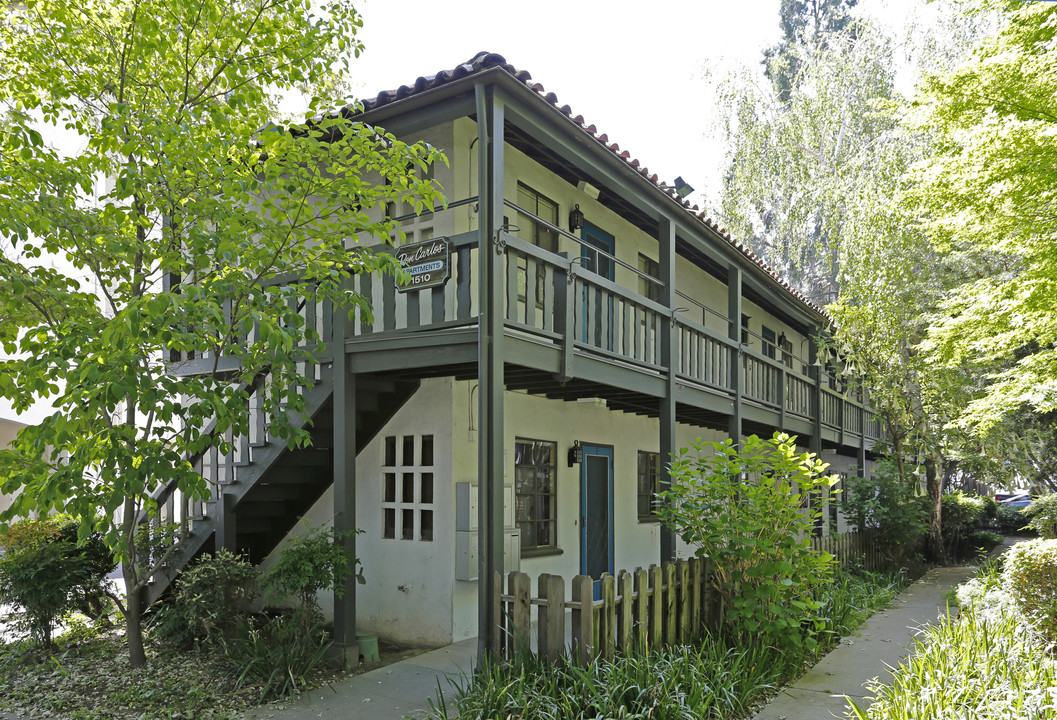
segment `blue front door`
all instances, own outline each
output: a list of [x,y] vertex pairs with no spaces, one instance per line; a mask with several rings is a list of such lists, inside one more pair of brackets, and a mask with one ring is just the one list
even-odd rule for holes
[[613,541],[613,447],[583,445],[583,459],[581,467],[581,573],[595,578],[595,598],[599,597],[599,579],[604,572],[612,573],[614,566]]
[[[597,287],[589,287],[584,285],[581,306],[582,323],[582,341],[606,350],[613,350],[613,297]],[[589,223],[585,222],[582,229],[581,244],[582,267],[611,281],[615,279],[615,240],[612,235]]]

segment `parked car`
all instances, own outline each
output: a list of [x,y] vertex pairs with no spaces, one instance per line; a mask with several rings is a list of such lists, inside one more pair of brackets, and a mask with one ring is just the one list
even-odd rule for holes
[[996,498],[999,505],[1003,506],[1023,508],[1029,506],[1032,500],[1031,496],[1027,493],[1019,493],[1017,494],[1008,495],[1001,499]]

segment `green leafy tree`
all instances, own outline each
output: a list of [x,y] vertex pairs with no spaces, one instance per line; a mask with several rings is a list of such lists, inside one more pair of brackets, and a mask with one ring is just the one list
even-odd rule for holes
[[810,539],[816,519],[821,517],[823,503],[810,500],[831,497],[836,477],[824,474],[827,465],[809,453],[797,453],[795,439],[777,432],[771,440],[750,435],[737,450],[729,440],[721,443],[695,442],[672,459],[672,488],[661,494],[660,517],[700,554],[709,556],[714,564],[714,587],[724,601],[725,623],[736,636],[763,636],[785,646],[813,648],[817,643],[814,634],[826,624],[818,612],[821,606],[813,591],[828,580],[832,571],[832,556],[813,552]]
[[790,98],[802,64],[801,56],[825,45],[830,36],[847,31],[853,22],[850,12],[857,4],[857,0],[782,0],[780,11],[780,21],[784,37],[778,44],[766,50],[764,56],[765,72],[781,101],[787,102]]
[[[367,301],[346,289],[352,273],[398,270],[394,258],[364,249],[398,233],[394,223],[372,209],[397,201],[430,208],[441,199],[426,170],[440,155],[429,146],[405,144],[378,128],[354,122],[347,111],[328,112],[352,56],[358,53],[360,18],[348,0],[88,0],[77,4],[48,0],[25,0],[0,10],[0,98],[9,114],[0,139],[0,232],[5,240],[1,257],[0,340],[11,359],[0,363],[0,393],[19,410],[44,397],[56,410],[38,426],[24,429],[0,461],[3,492],[20,491],[6,516],[64,509],[82,522],[82,536],[96,528],[123,564],[127,631],[132,666],[143,666],[141,589],[176,546],[144,562],[135,525],[157,511],[151,494],[172,483],[190,498],[204,497],[208,489],[187,458],[247,426],[245,385],[264,377],[263,408],[274,419],[270,431],[293,446],[309,442],[300,417],[305,402],[296,390],[318,333],[298,315],[298,304],[329,299],[345,312],[369,312]],[[167,363],[172,354],[191,351],[232,361],[224,373],[218,364],[192,375],[175,374]],[[308,112],[288,130],[273,123],[282,93],[302,95]],[[58,126],[75,135],[80,151],[62,154],[44,141]]]
[[969,368],[990,380],[958,420],[962,426],[981,433],[996,427],[1013,411],[1024,408],[1043,415],[1057,409],[1057,189],[1057,176],[1052,171],[1057,151],[1057,54],[1052,51],[1057,38],[1057,10],[1049,3],[994,3],[1003,17],[998,31],[974,44],[971,57],[955,70],[928,78],[917,100],[917,126],[935,136],[934,151],[917,168],[912,198],[915,214],[926,220],[922,228],[937,247],[975,268],[946,300],[930,331],[929,356],[937,368]]

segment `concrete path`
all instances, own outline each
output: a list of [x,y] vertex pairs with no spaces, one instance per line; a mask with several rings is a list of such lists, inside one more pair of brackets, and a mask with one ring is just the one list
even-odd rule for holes
[[467,677],[472,672],[478,644],[475,638],[435,650],[358,675],[351,676],[333,685],[312,691],[308,696],[283,705],[274,704],[254,709],[241,716],[247,720],[399,720],[408,715],[421,718],[429,708],[429,701],[436,699],[438,686],[449,699],[455,692],[450,680],[458,682],[464,673]]
[[845,696],[852,698],[863,708],[869,703],[863,700],[869,693],[862,685],[875,677],[884,683],[892,680],[891,670],[909,655],[918,629],[946,615],[947,603],[944,597],[948,591],[975,575],[976,567],[945,567],[931,570],[906,590],[885,610],[869,618],[854,636],[846,639],[804,675],[787,687],[756,715],[754,720],[824,720],[831,717],[843,718],[848,705]]

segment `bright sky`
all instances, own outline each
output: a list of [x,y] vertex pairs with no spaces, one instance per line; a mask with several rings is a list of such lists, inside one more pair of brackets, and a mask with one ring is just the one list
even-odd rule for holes
[[356,95],[370,96],[465,62],[482,50],[497,53],[557,95],[560,105],[566,104],[644,164],[663,181],[671,182],[679,175],[700,191],[705,189],[706,178],[717,176],[720,156],[720,148],[705,138],[709,119],[706,68],[715,68],[720,58],[757,65],[763,48],[777,43],[781,35],[778,19],[779,0],[631,2],[627,0],[599,2],[544,0],[518,5],[486,0],[454,0],[441,3],[418,0],[363,0],[359,6],[365,21],[360,36],[367,48],[353,66]]

